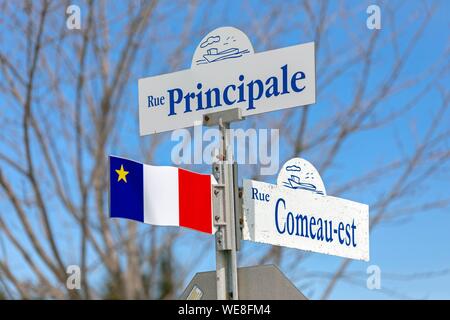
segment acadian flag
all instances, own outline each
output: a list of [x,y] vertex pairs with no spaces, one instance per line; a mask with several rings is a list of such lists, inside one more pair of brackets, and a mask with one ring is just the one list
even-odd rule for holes
[[126,218],[154,225],[175,226],[181,226],[207,233],[213,233],[212,214],[212,181],[216,180],[210,175],[200,174],[174,167],[164,166],[153,166],[114,156],[110,156],[110,218]]

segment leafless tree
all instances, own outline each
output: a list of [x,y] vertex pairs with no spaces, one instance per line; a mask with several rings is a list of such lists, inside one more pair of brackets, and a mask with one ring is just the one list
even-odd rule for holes
[[[370,200],[370,231],[393,221],[398,224],[418,213],[424,214],[437,209],[449,210],[450,198],[445,193],[437,195],[423,190],[428,185],[447,177],[450,152],[448,145],[449,139],[449,93],[448,89],[449,61],[448,34],[443,36],[442,42],[447,44],[435,61],[431,61],[417,73],[406,70],[411,63],[411,56],[418,51],[426,50],[421,43],[440,3],[415,2],[416,8],[399,22],[397,18],[401,12],[409,9],[405,2],[393,2],[382,5],[384,26],[382,30],[354,32],[354,13],[360,14],[365,11],[366,6],[352,7],[342,3],[332,9],[329,2],[323,1],[318,4],[305,0],[300,6],[310,19],[297,24],[305,34],[316,41],[318,102],[329,105],[329,114],[318,121],[311,120],[315,106],[284,112],[276,127],[285,128],[282,136],[292,148],[287,152],[286,159],[296,156],[304,156],[315,163],[330,188],[329,194],[340,196],[350,195],[365,199],[372,188],[383,190]],[[361,153],[379,149],[386,141],[379,141],[362,145],[358,135],[381,131],[398,126],[397,121],[406,118],[410,120],[411,129],[410,136],[400,137],[398,133],[384,136],[394,143],[400,152],[381,155],[360,174],[353,174],[349,180],[338,179],[338,175],[349,169],[345,165],[346,146],[350,145]],[[302,252],[289,251],[289,258],[284,256],[285,248],[273,247],[260,258],[260,262],[274,261],[278,263],[291,259],[287,269],[294,268],[309,255]],[[352,260],[344,259],[336,271],[321,276],[327,283],[318,298],[329,299],[337,283],[349,277],[347,271]],[[336,29],[344,30],[348,40],[340,43],[331,40]],[[278,25],[262,26],[261,30],[276,30],[282,33],[285,25],[281,20]],[[431,90],[439,96],[432,104],[423,99]],[[375,82],[371,77],[381,67],[384,79]],[[349,97],[342,102],[342,95],[335,93],[334,88],[347,91]],[[385,288],[385,294],[400,297],[407,297]],[[349,73],[353,79],[342,88],[342,79],[347,79]],[[266,35],[262,35],[262,43],[268,42]],[[393,51],[392,56],[383,54],[389,50]],[[405,147],[413,140],[413,148]],[[365,286],[365,278],[358,283]],[[406,93],[406,99],[397,97]],[[446,272],[427,273],[442,275]],[[306,277],[305,283],[310,283],[310,278]],[[299,276],[309,274],[304,271]]]
[[[238,9],[228,2],[86,1],[81,5],[82,23],[80,31],[66,28],[68,1],[42,1],[4,2],[0,3],[0,180],[0,293],[7,298],[127,298],[154,299],[175,298],[191,273],[206,254],[211,254],[213,243],[210,237],[179,229],[139,226],[134,222],[108,220],[108,153],[128,156],[150,163],[159,161],[157,156],[168,134],[139,137],[137,127],[137,79],[149,75],[180,70],[190,65],[193,43],[218,25],[234,25],[249,34],[257,51],[314,40],[317,53],[317,105],[294,109],[247,120],[249,125],[281,129],[282,160],[301,155],[313,162],[325,178],[329,194],[370,201],[371,229],[437,209],[448,209],[450,200],[446,194],[418,195],[418,189],[449,173],[450,148],[448,75],[449,71],[448,47],[433,61],[416,72],[406,70],[413,54],[417,51],[440,3],[416,3],[417,14],[399,24],[395,13],[408,5],[401,2],[383,4],[383,30],[354,29],[355,19],[366,15],[364,6],[354,7],[347,3],[322,1],[287,2],[281,5],[265,0],[257,8],[246,2],[240,3]],[[339,281],[355,282],[355,277],[348,269],[351,260],[343,260],[337,270],[324,274],[309,272],[301,263],[313,254],[273,247],[257,249],[246,243],[240,255],[240,264],[272,262],[277,263],[294,278],[301,277],[300,287],[309,287],[308,279],[325,279],[327,285],[318,297],[329,298]],[[402,117],[420,121],[420,127],[411,127],[411,136],[382,135],[397,144],[399,152],[379,157],[357,172],[338,177],[349,148],[382,152],[383,141],[360,146],[361,135],[394,129]],[[71,264],[81,266],[81,290],[68,290],[66,267]],[[431,104],[421,98],[431,90],[438,96]],[[375,68],[383,68],[381,80],[371,77]],[[257,167],[240,173],[245,176],[258,176]],[[346,34],[341,43],[334,40],[337,30]],[[190,254],[176,259],[180,250],[189,250]],[[443,275],[431,272],[425,276]],[[335,87],[346,92],[337,93]]]

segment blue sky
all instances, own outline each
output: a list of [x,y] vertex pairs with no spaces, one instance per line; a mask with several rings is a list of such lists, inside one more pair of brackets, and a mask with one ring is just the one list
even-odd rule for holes
[[[338,299],[355,299],[420,298],[450,299],[450,272],[429,278],[421,273],[447,270],[450,266],[450,231],[450,216],[447,208],[416,215],[411,219],[399,225],[389,224],[372,232],[370,240],[371,262],[353,262],[348,271],[357,274],[356,284],[339,283],[330,298]],[[400,137],[407,153],[413,148],[415,137],[410,137],[412,124],[418,127],[418,136],[423,135],[429,122],[427,106],[437,102],[438,94],[435,90],[430,90],[420,98],[420,106],[404,117],[398,119],[392,124],[384,128],[360,133],[345,145],[344,151],[337,158],[338,166],[334,167],[323,177],[326,186],[331,188],[340,181],[346,181],[363,173],[382,162],[401,153],[393,136]],[[436,61],[448,47],[448,35],[443,31],[448,29],[448,19],[443,8],[450,9],[448,2],[438,2],[442,10],[437,11],[417,45],[410,55],[400,78],[406,78],[422,71]],[[373,2],[361,2],[354,8],[351,2],[346,2],[344,6],[357,12],[346,21],[335,21],[328,37],[330,47],[351,52],[357,48],[348,47],[346,24],[360,36],[371,32],[366,27],[367,14],[364,9]],[[330,111],[330,100],[322,101],[321,96],[330,93],[336,95],[342,102],[353,97],[353,86],[361,66],[356,64],[323,92],[319,92],[317,102],[311,109],[312,124],[319,123]],[[390,28],[414,28],[421,22],[416,16],[422,5],[419,1],[403,2],[392,1],[393,7],[398,7],[395,12],[395,21],[388,21],[381,3],[382,20],[381,39],[388,37]],[[265,7],[255,9],[254,15],[238,14],[229,8],[228,15],[214,17],[214,9],[209,29],[205,33],[219,26],[229,25],[241,28],[244,32],[253,21],[264,16]],[[393,51],[392,47],[387,46],[377,51],[367,91],[371,91],[390,72]],[[279,37],[270,40],[274,43],[270,48],[261,48],[260,43],[256,42],[254,34],[247,33],[255,48],[256,52],[315,40],[313,36],[298,35],[298,31],[289,29]],[[333,272],[339,266],[340,258],[315,254],[302,265],[310,272]],[[425,80],[413,88],[396,95],[385,102],[379,114],[387,113],[398,105],[413,98],[426,84]],[[374,202],[374,196],[386,192],[384,185],[389,185],[389,177],[363,193],[354,191],[344,195],[350,199],[366,203]],[[382,285],[386,290],[370,290],[366,288],[366,268],[372,264],[378,265],[382,272]],[[154,160],[159,164],[170,164],[170,152],[175,143],[169,141],[168,135]],[[305,293],[313,298],[318,298],[327,281],[319,278],[314,280],[313,289],[307,288]],[[433,179],[430,192],[438,194],[450,187],[447,179]],[[196,272],[215,269],[212,245],[206,257]],[[182,69],[188,68],[190,64],[190,54],[204,35],[200,33],[188,50]],[[282,266],[282,270],[296,280],[296,284],[302,289],[301,272],[296,273]],[[412,32],[404,32],[398,45],[402,50],[412,36]],[[280,166],[286,161],[287,145],[281,141]],[[250,251],[260,252],[268,246],[246,243]],[[328,10],[331,15],[338,7],[338,2],[332,1]],[[314,162],[320,155],[307,153],[306,158]],[[265,181],[276,182],[276,176],[265,177]],[[141,76],[156,75],[159,71],[150,71]],[[182,260],[185,250],[182,246],[178,252]],[[317,74],[318,86],[322,82],[321,74]],[[272,114],[277,117],[282,115],[282,111]],[[209,169],[198,166],[199,171]],[[238,124],[246,128],[248,123]],[[398,274],[404,280],[396,280]],[[290,255],[292,251],[288,249],[286,256]],[[411,20],[417,19],[416,26]],[[437,36],[443,40],[436,41]],[[174,30],[177,25],[174,19]]]
[[[370,262],[353,262],[348,271],[356,276],[353,283],[339,282],[330,298],[341,299],[430,298],[435,299],[450,299],[450,249],[450,215],[448,207],[417,214],[405,221],[388,223],[374,230],[370,238]],[[331,1],[327,10],[332,20],[326,39],[321,43],[332,52],[348,52],[349,57],[359,49],[349,40],[352,36],[364,43],[372,35],[366,26],[368,4],[379,3],[382,15],[382,28],[379,33],[380,43],[387,40],[393,28],[402,31],[398,45],[400,52],[404,50],[423,17],[424,8],[437,3],[439,7],[405,64],[399,77],[400,82],[422,72],[440,60],[446,51],[446,61],[441,61],[433,72],[417,84],[383,101],[383,106],[377,112],[378,116],[386,115],[411,99],[415,100],[420,91],[428,84],[428,79],[446,67],[447,71],[438,83],[448,92],[449,21],[450,1],[423,2],[418,0],[381,2],[375,1],[344,1],[342,8],[339,1]],[[212,7],[201,4],[193,22],[193,28],[202,31],[191,38],[177,70],[170,70],[167,64],[154,60],[148,64],[138,63],[127,85],[125,103],[126,107],[116,128],[116,134],[128,143],[109,146],[109,153],[144,161],[139,145],[151,143],[151,137],[139,137],[137,111],[137,82],[139,78],[189,68],[194,50],[200,40],[210,31],[217,27],[230,25],[242,29],[253,43],[256,52],[317,40],[313,34],[300,31],[300,27],[309,28],[306,10],[297,10],[293,17],[288,6],[297,6],[297,1],[273,3],[281,9],[272,26],[269,22],[256,35],[254,24],[273,18],[267,15],[270,8],[257,1],[224,1],[215,3]],[[412,154],[416,140],[424,135],[440,100],[439,87],[434,86],[417,98],[417,107],[385,127],[361,132],[345,143],[335,162],[322,176],[327,190],[333,190],[343,183],[357,177],[374,168],[398,157]],[[310,108],[310,123],[305,134],[313,136],[318,133],[317,126],[353,98],[355,88],[360,80],[361,63],[356,62],[348,67],[343,74],[324,90],[318,91],[317,103]],[[331,256],[312,254],[297,268],[291,268],[288,262],[296,259],[298,252],[289,248],[285,253],[288,261],[279,266],[309,298],[319,298],[328,281],[321,278],[309,278],[304,275],[317,272],[333,273],[342,260]],[[154,39],[141,39],[149,43],[147,50],[156,51],[163,57],[171,54],[176,46],[181,23],[187,14],[168,2],[158,9],[160,14],[170,13],[170,21],[163,32]],[[397,204],[398,208],[420,203],[429,197],[443,198],[450,187],[449,166],[434,176],[410,197]],[[373,97],[379,83],[384,80],[391,70],[395,47],[383,45],[376,50],[364,101]],[[371,204],[388,191],[396,176],[385,177],[375,184],[342,193],[342,197]],[[210,242],[202,261],[189,275],[215,268],[213,237],[198,234],[183,229],[182,232]],[[170,153],[175,143],[170,141],[170,134],[162,134],[162,143],[155,153],[153,165],[171,165]],[[367,290],[366,285],[366,268],[372,264],[380,266],[382,273],[381,290]],[[336,65],[326,65],[323,51],[318,51],[317,62],[323,69],[317,70],[317,83],[319,88]],[[258,127],[265,128],[271,117],[280,118],[286,111],[279,111],[266,116],[256,116],[235,126],[250,127],[256,122]],[[303,156],[317,166],[323,160],[323,147],[307,151]],[[282,137],[280,143],[280,167],[289,157],[292,146]],[[262,254],[269,246],[245,242],[245,254]],[[177,247],[176,255],[180,262],[189,257],[190,248],[181,243]],[[111,34],[119,38],[124,26],[118,23],[111,28]],[[450,128],[450,115],[447,111],[441,125],[441,131]],[[270,43],[262,43],[259,38],[260,34],[268,34]],[[210,169],[205,166],[191,166],[193,170],[206,172]],[[250,172],[247,168],[241,172],[241,178],[247,178]],[[275,176],[262,177],[266,181],[275,183]],[[248,265],[257,261],[251,258],[243,261]],[[450,149],[448,137],[442,148]],[[393,19],[389,19],[388,10],[394,11]],[[74,93],[69,90],[64,94],[70,98]],[[294,126],[297,118],[293,117],[289,124]],[[159,233],[164,233],[166,228],[158,227]],[[160,41],[161,46],[153,45],[152,41]],[[118,56],[119,51],[113,51],[112,57]],[[120,3],[112,11],[120,11]],[[7,104],[0,94],[0,103]],[[55,142],[64,145],[67,141],[61,140]],[[447,270],[441,275],[432,273]],[[400,139],[403,149],[397,147]],[[208,14],[207,22],[201,18]],[[141,232],[148,226],[140,226]],[[68,252],[72,243],[65,248]],[[285,128],[279,128],[282,135]],[[166,51],[158,52],[159,47]],[[55,212],[59,209],[55,203]]]
[[[407,221],[399,224],[392,223],[375,230],[371,235],[370,242],[371,257],[370,262],[353,262],[348,271],[357,275],[353,284],[341,282],[330,297],[336,299],[368,299],[413,298],[450,299],[450,291],[447,287],[450,283],[450,251],[447,247],[450,243],[450,216],[447,208],[416,215]],[[418,136],[422,136],[429,124],[428,113],[436,111],[428,106],[438,102],[438,93],[434,90],[428,90],[420,99],[420,106],[404,117],[397,119],[393,124],[381,129],[363,132],[346,144],[344,150],[338,157],[338,166],[333,168],[324,177],[325,185],[332,188],[336,181],[347,181],[388,158],[412,151],[416,137],[411,136],[411,128],[414,124],[418,129]],[[450,9],[448,2],[440,2],[441,10],[438,10],[414,50],[409,57],[400,78],[406,78],[422,71],[439,58],[448,47],[448,19],[443,8]],[[349,24],[356,33],[371,33],[367,30],[365,8],[373,2],[360,2],[356,15],[345,22],[336,22],[329,37],[331,41],[330,46],[339,48],[344,44],[348,45],[343,24]],[[373,90],[379,82],[384,79],[392,67],[390,63],[393,51],[390,46],[377,51],[376,58],[367,91]],[[338,81],[326,89],[327,92],[333,92],[343,101],[352,98],[354,79],[358,74],[359,65],[355,65]],[[341,259],[333,257],[315,254],[302,265],[309,272],[332,272],[336,270]],[[420,1],[412,1],[405,3],[393,1],[393,6],[400,5],[395,14],[395,26],[400,29],[410,26],[412,14],[421,6]],[[388,177],[370,190],[366,189],[362,192],[352,191],[344,196],[350,199],[368,203],[373,202],[376,195],[386,192],[385,187],[394,177]],[[411,90],[407,90],[386,100],[380,112],[386,114],[400,104],[412,99],[427,83],[423,81]],[[370,290],[366,288],[366,268],[373,264],[381,268],[382,276],[381,285],[383,290]],[[319,92],[318,100],[311,110],[312,122],[320,122],[330,110],[329,101],[321,101]],[[249,24],[254,17],[246,16],[235,17],[231,13],[229,19],[218,18],[212,26]],[[274,41],[274,48],[315,40],[307,37],[297,37],[293,31],[292,36],[288,35]],[[428,190],[434,194],[444,195],[449,186],[448,174],[439,179],[434,179]],[[313,298],[318,298],[327,281],[319,278],[314,280],[314,289],[306,288],[305,293]],[[380,36],[385,40],[394,23],[383,16],[384,6],[380,4],[382,12],[382,28]],[[168,143],[166,147],[159,150],[157,159],[166,164],[172,144]],[[214,269],[214,257],[211,251],[198,271]],[[301,288],[304,283],[301,272],[294,275],[292,271],[282,266],[282,270],[296,279],[296,283]],[[406,32],[399,41],[399,47],[403,50],[413,34]],[[406,150],[399,150],[393,136],[399,136]],[[287,158],[282,158],[286,151],[285,144],[281,141],[281,166]],[[262,245],[245,244],[257,252]],[[266,181],[275,182],[277,176],[265,177]],[[337,3],[332,1],[329,10],[331,14]],[[256,18],[263,14],[262,10],[255,10]],[[448,87],[448,73],[442,83]],[[316,74],[320,85],[321,74]],[[248,34],[250,40],[254,39],[254,35]],[[262,49],[255,45],[256,52]],[[438,276],[437,273],[443,270],[447,270]],[[276,117],[283,112],[275,112]],[[293,252],[289,249],[286,256]],[[346,48],[351,52],[355,48]],[[443,39],[436,42],[436,37]],[[321,156],[313,155],[313,159]],[[427,278],[428,273],[434,274]],[[448,120],[443,127],[448,126]],[[187,60],[185,66],[190,65]]]

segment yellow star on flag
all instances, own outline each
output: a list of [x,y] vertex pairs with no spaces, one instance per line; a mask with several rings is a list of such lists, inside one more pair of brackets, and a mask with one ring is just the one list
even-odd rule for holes
[[123,166],[122,164],[120,170],[115,170],[118,175],[118,180],[116,181],[120,182],[122,180],[126,182],[124,183],[127,183],[126,176],[129,172],[124,170]]

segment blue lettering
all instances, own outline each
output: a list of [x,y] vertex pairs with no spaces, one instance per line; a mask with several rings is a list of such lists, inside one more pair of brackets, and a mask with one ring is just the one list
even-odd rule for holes
[[[256,102],[262,98],[270,98],[285,94],[289,94],[291,89],[294,92],[302,92],[305,88],[304,81],[307,77],[303,71],[297,71],[290,76],[287,63],[280,68],[278,73],[263,79],[256,79],[244,82],[246,78],[241,74],[238,78],[239,82],[226,85],[225,87],[205,88],[204,91],[202,83],[197,83],[196,87],[197,91],[187,92],[183,92],[182,88],[175,88],[167,90],[169,102],[169,111],[168,116],[172,116],[177,114],[176,109],[177,105],[184,104],[184,113],[192,112],[194,110],[199,111],[212,108],[220,107],[223,105],[229,106],[248,101],[247,110],[256,110]],[[155,97],[151,95],[147,97],[147,105],[149,108],[163,105],[165,102],[165,96]]]
[[258,191],[258,189],[254,187],[252,187],[252,199],[257,200],[269,202],[270,200],[270,195],[266,193],[267,194]]
[[288,88],[288,77],[287,66],[285,63],[285,65],[281,67],[282,71],[282,90],[281,94],[285,94],[289,93]]
[[332,242],[333,240],[333,233],[332,222],[330,219],[329,223],[329,227],[327,227],[327,222],[325,219],[325,238],[326,242]]
[[292,235],[294,231],[294,217],[292,213],[290,211],[287,215],[286,220],[286,228],[289,235]]
[[[175,110],[175,105],[180,103],[182,101],[183,97],[183,91],[179,88],[176,88],[168,90],[169,96],[169,116],[176,115]],[[174,100],[175,93],[177,94],[177,98],[175,99]]]
[[[210,88],[212,89],[208,89],[205,94],[206,94],[206,102],[207,106],[206,107],[207,109],[210,108],[223,106],[222,105],[220,101],[220,90],[217,88]],[[215,101],[213,105],[212,101],[212,97],[211,96],[213,92],[214,93]]]
[[267,89],[265,95],[268,99],[269,98],[272,96],[278,96],[280,93],[278,89],[278,78],[276,77],[270,77],[266,80],[265,84],[267,85],[271,84],[270,85]]
[[197,98],[197,111],[202,110],[203,110],[202,93],[201,88],[202,90],[202,85],[203,84],[199,83],[197,84],[197,88],[199,91],[196,96]]
[[[263,84],[261,80],[253,80],[255,81],[250,81],[247,85],[247,86],[249,89],[248,96],[249,94],[248,102],[248,106],[247,110],[255,109],[254,105],[254,101],[259,100],[261,97],[263,93]],[[258,87],[258,91],[256,95],[255,97],[254,86],[256,83]]]
[[163,96],[160,97],[148,96],[148,108],[153,107],[159,106],[164,104],[165,102],[165,97]]
[[243,80],[244,82],[244,76],[242,75],[239,76],[239,81],[243,82],[238,86],[239,94],[239,98],[238,102],[245,102],[246,100],[245,101],[244,85]]
[[341,238],[341,231],[345,230],[344,229],[344,224],[341,222],[340,221],[338,228],[338,237],[340,244],[343,244],[344,243],[344,239]]
[[254,187],[252,187],[252,199],[257,199],[258,193],[258,189]]
[[345,243],[348,247],[351,243],[351,239],[350,232],[349,228],[350,230],[350,224],[346,224],[346,239]]
[[292,89],[296,92],[300,92],[304,90],[306,86],[300,87],[297,86],[297,81],[300,80],[305,79],[305,74],[301,71],[294,73],[291,79],[291,85]]
[[185,110],[184,114],[185,113],[193,111],[191,109],[190,100],[195,98],[195,94],[193,93],[189,93],[184,96],[185,102]]
[[149,108],[153,106],[154,106],[154,102],[153,101],[154,97],[152,96],[148,96],[148,106]]
[[356,227],[353,219],[352,224],[352,243],[353,247],[356,247],[355,236],[355,231]]
[[279,198],[276,203],[275,210],[275,222],[276,228],[279,234],[283,234],[284,233],[286,228],[284,223],[283,228],[282,230],[281,230],[278,223],[278,209],[279,203],[283,203],[284,209],[286,209],[286,205],[284,199],[280,198]]
[[313,233],[313,226],[317,225],[316,224],[316,221],[314,217],[311,217],[310,220],[310,235],[311,239],[315,239],[315,233]]
[[[296,215],[296,235],[299,236],[304,236],[308,238],[309,237],[308,230],[308,219],[306,215]],[[301,229],[301,233],[300,231],[299,229]],[[305,234],[304,232],[305,230]]]
[[224,99],[225,104],[230,105],[234,104],[236,101],[236,99],[232,100],[229,99],[228,92],[231,88],[234,92],[236,90],[236,86],[234,85],[228,85],[224,90],[223,101]]
[[[323,241],[324,237],[323,236],[323,223],[322,218],[318,218],[317,221],[317,225],[319,226],[317,232],[317,240]],[[326,224],[326,219],[325,222]]]

